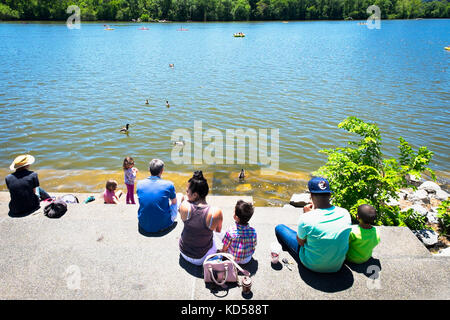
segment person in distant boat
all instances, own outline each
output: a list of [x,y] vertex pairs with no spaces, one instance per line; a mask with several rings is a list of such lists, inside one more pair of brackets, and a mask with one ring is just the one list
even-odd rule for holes
[[16,171],[5,178],[6,185],[10,193],[9,212],[9,216],[24,216],[34,212],[40,208],[40,202],[49,198],[51,198],[40,186],[37,172],[29,171],[30,165],[34,163],[35,159],[32,155],[20,155],[16,157],[10,166],[10,171]]
[[166,99],[166,107],[169,108],[170,108],[170,105]]
[[148,99],[147,99],[145,104],[148,105],[149,103]]
[[169,66],[170,68],[174,68],[174,64],[169,64]]

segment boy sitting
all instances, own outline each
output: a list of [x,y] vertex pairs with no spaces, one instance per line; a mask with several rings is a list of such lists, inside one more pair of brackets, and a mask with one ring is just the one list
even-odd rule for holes
[[360,264],[369,260],[372,255],[373,248],[381,241],[377,229],[373,225],[377,214],[375,208],[369,205],[365,204],[358,207],[357,212],[357,218],[359,221],[359,225],[353,225],[349,238],[349,248],[346,256],[346,260],[355,263]]

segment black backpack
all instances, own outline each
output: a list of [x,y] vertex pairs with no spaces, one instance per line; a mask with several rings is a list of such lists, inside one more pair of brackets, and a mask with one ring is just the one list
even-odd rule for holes
[[67,205],[65,201],[60,198],[57,199],[46,206],[45,205],[44,211],[44,215],[50,218],[59,218],[65,214],[67,210]]

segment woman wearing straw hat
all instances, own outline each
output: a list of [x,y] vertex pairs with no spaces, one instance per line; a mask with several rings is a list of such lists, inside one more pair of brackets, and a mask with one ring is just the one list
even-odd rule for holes
[[5,179],[11,198],[9,205],[10,210],[9,214],[15,216],[21,216],[29,214],[40,208],[40,201],[50,198],[50,197],[43,189],[39,187],[38,173],[28,170],[30,165],[34,163],[35,159],[32,155],[21,155],[16,157],[10,166],[10,170],[15,172],[8,175]]

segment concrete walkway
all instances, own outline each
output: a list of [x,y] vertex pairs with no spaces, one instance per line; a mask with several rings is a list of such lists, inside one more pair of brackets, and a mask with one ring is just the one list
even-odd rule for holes
[[[206,286],[203,280],[202,269],[186,262],[179,256],[178,241],[184,225],[180,220],[176,227],[165,235],[148,237],[139,233],[137,225],[137,206],[121,204],[117,205],[105,205],[100,203],[78,204],[69,204],[67,213],[61,219],[49,219],[40,213],[21,218],[9,217],[5,192],[0,195],[0,299],[160,299],[179,300],[202,299],[252,299],[269,300],[326,299],[450,299],[450,259],[446,257],[433,257],[409,229],[397,227],[380,227],[381,241],[369,262],[363,265],[345,265],[337,274],[317,274],[297,265],[292,257],[285,251],[280,255],[292,261],[291,270],[282,265],[271,265],[270,260],[270,244],[275,241],[274,228],[279,222],[295,228],[301,209],[257,207],[250,223],[258,232],[258,244],[254,258],[245,268],[252,273],[252,295],[243,296],[239,287],[217,291]],[[211,197],[207,198],[211,204],[220,206],[224,213],[224,230],[232,221],[233,206],[240,197]],[[81,202],[88,196],[79,195]]]

